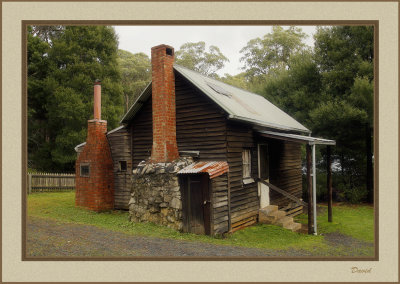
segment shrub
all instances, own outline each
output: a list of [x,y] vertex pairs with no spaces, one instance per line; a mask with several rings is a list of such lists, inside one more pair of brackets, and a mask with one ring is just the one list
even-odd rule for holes
[[351,189],[345,189],[343,192],[345,197],[348,202],[355,204],[365,202],[367,198],[368,192],[365,187],[355,187]]

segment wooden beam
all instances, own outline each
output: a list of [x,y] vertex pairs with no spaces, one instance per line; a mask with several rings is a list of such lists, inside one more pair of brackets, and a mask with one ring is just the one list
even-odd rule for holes
[[308,202],[308,234],[313,234],[314,230],[313,231],[312,216],[312,188],[311,169],[311,145],[307,144],[306,146],[307,174],[307,182]]
[[304,206],[308,206],[307,203],[306,203],[295,196],[284,190],[283,190],[276,186],[270,183],[259,178],[254,178],[256,181],[262,183],[266,185],[271,189],[277,192],[294,201],[298,204]]
[[328,145],[327,148],[327,182],[328,200],[328,222],[332,222],[332,178],[331,159],[331,146]]

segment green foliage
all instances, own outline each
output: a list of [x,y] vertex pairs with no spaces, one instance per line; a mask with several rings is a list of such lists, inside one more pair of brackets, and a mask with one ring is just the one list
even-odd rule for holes
[[250,90],[250,84],[245,73],[244,72],[233,76],[228,74],[225,74],[224,77],[219,78],[221,81],[227,84],[246,90]]
[[274,69],[286,69],[288,66],[289,58],[293,55],[305,49],[305,45],[302,41],[307,37],[299,28],[292,26],[287,29],[286,30],[279,26],[274,26],[272,32],[272,33],[267,34],[262,38],[257,38],[250,40],[244,48],[240,51],[243,55],[241,61],[245,64],[243,68],[245,70],[249,77],[253,77],[267,74]]
[[151,80],[151,65],[150,58],[146,54],[142,53],[133,54],[127,51],[123,50],[118,50],[118,63],[121,73],[122,80],[121,81],[123,88],[125,107],[125,112],[129,109],[130,105],[134,103],[134,102],[144,89]]
[[354,82],[355,78],[360,77],[367,77],[369,81],[373,81],[373,59],[374,55],[373,46],[373,26],[335,26],[333,27],[319,27],[315,36],[315,58],[320,68],[327,94],[334,97],[341,97],[349,94]]
[[93,105],[93,82],[97,79],[102,80],[102,119],[107,120],[109,129],[116,128],[123,111],[123,100],[119,69],[117,63],[117,53],[118,41],[113,28],[102,26],[68,26],[54,33],[49,33],[51,44],[35,35],[31,28],[28,33],[28,126],[29,138],[28,151],[29,159],[37,169],[44,170],[56,169],[62,171],[73,169],[76,156],[74,147],[86,139],[87,120],[91,118]]
[[209,52],[206,51],[206,46],[205,42],[201,41],[200,42],[194,43],[189,42],[182,45],[179,50],[175,52],[175,62],[178,64],[201,73],[207,76],[214,77],[219,76],[215,73],[224,67],[225,62],[229,62],[228,58],[223,55],[218,47],[214,46],[209,46]]
[[270,101],[287,112],[296,119],[304,124],[308,127],[312,127],[309,116],[309,112],[317,106],[322,100],[321,94],[322,84],[318,68],[312,57],[312,52],[305,51],[291,56],[287,63],[289,69],[276,69],[264,76],[264,82],[258,92],[264,96]]
[[345,199],[350,203],[354,204],[358,204],[366,201],[368,193],[365,187],[359,186],[357,187],[352,187],[354,188],[344,190],[343,194],[344,194]]

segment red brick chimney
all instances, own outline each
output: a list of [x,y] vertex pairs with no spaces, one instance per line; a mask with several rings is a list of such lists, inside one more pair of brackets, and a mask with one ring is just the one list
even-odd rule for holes
[[114,188],[113,165],[110,148],[106,135],[107,131],[107,121],[101,120],[101,84],[98,79],[94,84],[94,119],[88,121],[88,133],[85,146],[82,152],[80,153],[76,162],[76,191],[75,202],[76,206],[84,207],[91,210],[98,211],[110,210],[114,208]]
[[174,58],[174,50],[172,47],[165,45],[160,45],[152,48],[151,51],[152,73],[152,93],[153,143],[151,155],[151,160],[154,162],[171,162],[179,157],[178,149],[176,139],[176,113],[175,90],[175,81],[173,68]]

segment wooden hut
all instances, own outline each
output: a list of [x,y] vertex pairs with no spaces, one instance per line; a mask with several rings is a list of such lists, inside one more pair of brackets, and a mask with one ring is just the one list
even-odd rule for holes
[[[261,96],[224,83],[173,63],[171,69],[173,82],[168,83],[174,90],[175,126],[177,147],[180,155],[190,155],[194,160],[193,164],[178,173],[182,200],[182,231],[211,234],[230,232],[257,222],[260,209],[274,205],[292,215],[299,214],[305,203],[301,201],[302,189],[301,143],[320,143],[333,144],[333,141],[309,137],[311,131]],[[107,137],[110,144],[114,164],[115,182],[115,208],[127,210],[130,197],[130,184],[132,173],[142,160],[150,159],[154,150],[154,114],[155,100],[162,100],[154,94],[154,73],[153,82],[149,84],[121,120],[121,127],[107,133]],[[168,56],[173,57],[173,48],[163,45],[158,47]],[[212,176],[213,166],[220,169],[219,175]]]

